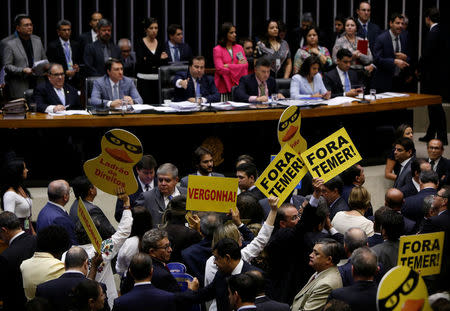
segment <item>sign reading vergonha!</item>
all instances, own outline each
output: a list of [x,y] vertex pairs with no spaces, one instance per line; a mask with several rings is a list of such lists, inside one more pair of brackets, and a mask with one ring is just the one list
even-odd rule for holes
[[190,175],[188,181],[188,189],[186,205],[186,210],[207,211],[211,211],[229,213],[231,209],[236,207],[236,203],[238,186],[238,178],[233,178],[206,176]]
[[78,217],[86,232],[91,242],[95,249],[98,254],[101,254],[101,249],[102,239],[96,227],[81,198],[79,198],[78,201]]
[[287,197],[293,190],[308,171],[300,156],[286,143],[284,146],[275,158],[267,167],[257,180],[255,184],[267,197],[271,196],[275,196],[279,198],[279,205],[281,205]]
[[407,266],[420,273],[421,276],[439,274],[441,267],[443,250],[444,236],[444,232],[438,232],[436,233],[432,233],[406,236],[402,236],[400,240],[398,258],[398,265]]
[[321,141],[301,154],[301,156],[308,169],[313,177],[320,178],[326,182],[339,174],[362,159],[360,155],[345,129],[346,128],[342,128]]

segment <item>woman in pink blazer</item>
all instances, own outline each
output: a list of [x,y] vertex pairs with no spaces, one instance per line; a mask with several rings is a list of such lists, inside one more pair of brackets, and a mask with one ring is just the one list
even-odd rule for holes
[[231,100],[231,88],[239,83],[241,77],[248,74],[248,65],[242,45],[236,44],[236,27],[231,23],[227,22],[222,24],[218,42],[218,45],[213,50],[213,57],[216,70],[215,73],[215,83],[218,90],[221,95],[221,101]]

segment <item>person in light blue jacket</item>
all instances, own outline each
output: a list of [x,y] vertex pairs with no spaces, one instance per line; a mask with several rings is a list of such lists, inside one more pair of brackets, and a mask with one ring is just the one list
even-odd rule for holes
[[310,56],[306,58],[302,66],[299,71],[299,74],[294,75],[291,82],[290,89],[290,95],[291,99],[300,99],[310,97],[320,97],[324,99],[330,99],[331,92],[327,90],[322,80],[322,76],[319,71],[321,65],[320,60],[317,56]]

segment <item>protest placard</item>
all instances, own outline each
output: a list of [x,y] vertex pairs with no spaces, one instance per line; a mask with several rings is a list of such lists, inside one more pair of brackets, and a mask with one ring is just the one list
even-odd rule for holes
[[82,197],[78,198],[78,217],[86,232],[91,242],[95,249],[98,254],[101,254],[101,249],[102,239],[96,227],[93,222],[91,217],[86,208],[81,198]]

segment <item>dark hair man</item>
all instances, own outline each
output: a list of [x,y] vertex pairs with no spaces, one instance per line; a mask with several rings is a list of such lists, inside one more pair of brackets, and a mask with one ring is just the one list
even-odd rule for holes
[[337,53],[337,67],[326,73],[324,79],[324,83],[327,89],[331,91],[331,97],[344,96],[348,96],[353,97],[357,95],[362,92],[362,88],[357,88],[355,87],[361,85],[361,81],[358,80],[358,76],[356,72],[350,68],[352,60],[353,54],[347,49],[341,48]]
[[101,13],[99,12],[95,12],[91,14],[89,25],[91,28],[89,31],[85,32],[80,35],[79,40],[81,44],[81,50],[84,51],[84,48],[89,44],[94,42],[98,40],[97,27],[98,23],[103,17]]
[[405,198],[409,197],[416,194],[420,191],[420,183],[419,176],[421,172],[427,170],[431,170],[431,166],[429,162],[426,160],[422,158],[414,158],[411,163],[411,173],[412,177],[411,180],[405,182],[407,183],[399,189],[404,195]]
[[367,1],[361,1],[356,11],[358,18],[358,29],[357,36],[364,38],[368,40],[373,44],[369,45],[371,46],[372,53],[373,55],[373,46],[376,39],[381,32],[380,27],[376,24],[375,24],[370,21],[371,13],[371,4]]
[[214,82],[214,78],[209,75],[205,75],[205,58],[202,56],[197,56],[190,59],[188,71],[183,71],[177,72],[173,80],[173,84],[175,88],[174,101],[183,101],[196,102],[200,104],[203,103],[220,102],[220,96]]
[[102,19],[98,21],[96,30],[97,32],[98,40],[86,45],[83,56],[86,67],[86,74],[89,76],[101,76],[106,74],[106,70],[105,65],[106,61],[110,58],[120,59],[120,55],[121,53],[119,47],[111,41],[112,23],[108,20]]
[[[192,161],[194,166],[197,170],[197,172],[189,175],[209,176],[224,177],[224,175],[219,173],[213,172],[214,165],[213,156],[210,150],[204,147],[200,146],[194,150]],[[187,188],[188,184],[188,176],[186,176],[181,179],[180,185]]]
[[168,61],[173,63],[186,62],[191,60],[193,56],[191,48],[188,44],[183,42],[183,31],[181,25],[177,24],[170,24],[167,29],[167,33],[169,38],[165,45],[165,50],[168,56]]
[[228,294],[231,307],[235,310],[256,310],[257,308],[255,304],[256,290],[255,282],[251,276],[246,274],[239,274],[237,275],[232,275],[228,280]]
[[254,196],[258,200],[264,199],[265,195],[254,185],[258,177],[258,172],[255,164],[245,163],[240,165],[236,169],[236,175],[238,179],[238,186],[241,191],[246,191]]
[[349,209],[347,202],[341,197],[344,185],[341,177],[337,176],[323,184],[323,179],[314,178],[313,181],[314,192],[309,202],[313,207],[318,207],[318,201],[320,196],[324,197],[327,203],[329,210],[330,215],[329,216],[331,221],[337,212],[342,211],[348,211]]
[[342,193],[342,196],[347,203],[348,203],[348,199],[352,189],[356,186],[362,186],[365,182],[364,168],[359,164],[355,164],[350,167],[346,170],[340,175],[343,181],[344,185]]
[[91,105],[98,107],[105,105],[112,109],[118,109],[122,107],[124,103],[127,105],[142,104],[143,100],[137,90],[133,80],[123,75],[123,64],[119,59],[113,58],[109,58],[105,63],[106,73],[103,77],[99,78],[94,81],[91,97]]
[[270,60],[264,57],[260,57],[256,62],[255,67],[255,73],[241,77],[239,84],[235,91],[234,100],[242,102],[268,102],[271,95],[277,93],[278,98],[285,98],[282,94],[278,92],[278,89],[274,78],[270,76],[270,68],[271,64]]
[[271,299],[265,295],[265,289],[266,285],[263,273],[257,270],[253,270],[245,273],[247,275],[252,276],[254,285],[256,292],[255,303],[257,310],[270,311],[289,311],[291,307],[287,304],[281,303]]
[[324,239],[317,242],[314,247],[312,252],[309,257],[310,258],[309,265],[316,271],[311,277],[308,282],[295,297],[291,309],[292,311],[309,310],[319,310],[326,304],[328,296],[333,289],[342,288],[342,279],[336,266],[339,261],[341,252],[341,246],[337,241],[330,239]]
[[412,178],[411,167],[411,162],[414,157],[414,153],[415,149],[414,144],[412,140],[408,138],[403,137],[398,139],[395,143],[395,147],[394,154],[395,160],[400,164],[401,168],[399,174],[398,174],[393,187],[398,189],[402,187]]

